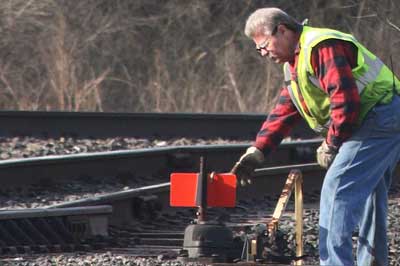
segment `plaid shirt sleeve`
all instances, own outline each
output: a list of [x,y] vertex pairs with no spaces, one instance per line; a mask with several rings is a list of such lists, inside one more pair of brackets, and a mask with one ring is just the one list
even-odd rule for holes
[[282,89],[278,99],[278,102],[268,116],[257,135],[255,142],[253,145],[264,152],[266,154],[275,149],[281,142],[284,137],[288,135],[290,131],[296,123],[301,117],[299,113],[290,98],[289,92],[286,87],[282,88]]
[[352,68],[356,67],[357,57],[357,49],[354,44],[349,42],[335,39],[331,39],[322,42],[312,50],[311,64],[318,78],[322,88],[330,96],[331,123],[328,131],[326,140],[328,145],[338,148],[347,139],[351,136],[356,126],[360,110],[360,98],[355,80],[352,74]]

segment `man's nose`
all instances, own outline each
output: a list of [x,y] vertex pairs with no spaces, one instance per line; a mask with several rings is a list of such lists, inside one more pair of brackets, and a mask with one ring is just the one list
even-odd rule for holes
[[263,57],[268,55],[268,53],[269,53],[267,49],[261,49],[260,53],[261,51],[260,55],[261,53],[261,57],[262,55]]

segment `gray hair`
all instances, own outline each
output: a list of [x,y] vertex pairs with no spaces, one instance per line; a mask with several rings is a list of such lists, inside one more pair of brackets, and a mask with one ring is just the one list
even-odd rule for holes
[[262,33],[268,35],[272,34],[278,25],[283,24],[289,29],[295,32],[299,32],[301,28],[301,24],[294,19],[285,12],[278,8],[261,8],[252,13],[248,18],[246,22],[245,29],[245,35],[251,38],[257,34]]

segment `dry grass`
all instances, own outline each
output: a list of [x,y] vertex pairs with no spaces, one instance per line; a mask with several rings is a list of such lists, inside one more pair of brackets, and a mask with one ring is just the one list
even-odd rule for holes
[[[117,0],[113,1],[103,0],[70,1],[65,0],[14,0],[0,2],[0,29],[2,36],[0,43],[0,105],[1,109],[30,110],[111,111],[134,112],[268,112],[282,83],[281,67],[258,57],[251,42],[244,37],[243,28],[247,15],[258,7],[265,6],[266,1],[241,1],[219,0],[199,1]],[[342,0],[329,1],[319,0],[286,1],[280,0],[273,3],[299,19],[309,18],[311,25],[331,27],[352,33],[361,41],[388,64],[392,55],[396,74],[400,73],[398,48],[400,40],[400,30],[399,3],[394,0],[362,0],[358,1]]]

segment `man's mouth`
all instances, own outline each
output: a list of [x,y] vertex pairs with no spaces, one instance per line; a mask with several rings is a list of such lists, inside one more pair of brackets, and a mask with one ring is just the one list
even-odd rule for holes
[[270,60],[275,61],[278,59],[274,56],[269,56]]

